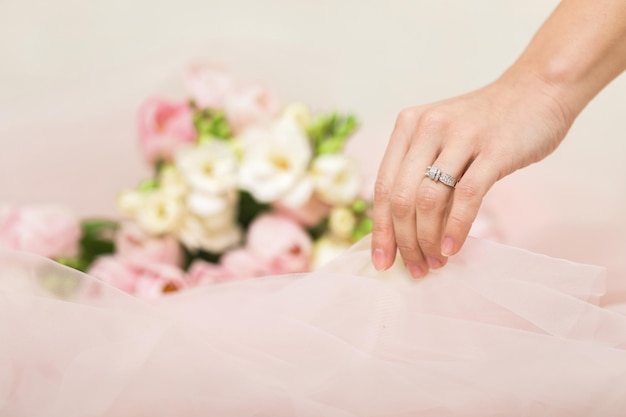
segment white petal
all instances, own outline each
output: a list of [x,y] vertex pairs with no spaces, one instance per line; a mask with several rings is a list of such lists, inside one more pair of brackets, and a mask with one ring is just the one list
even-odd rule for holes
[[137,211],[137,220],[140,226],[147,232],[153,234],[159,234],[168,233],[176,229],[179,224],[183,210],[179,200],[171,197],[158,191],[155,191],[146,195],[143,202]]
[[138,210],[143,203],[144,199],[144,193],[134,190],[130,190],[124,191],[118,196],[117,202],[117,206],[120,211],[126,215],[131,216],[135,216]]
[[344,155],[340,154],[331,154],[318,157],[313,163],[312,171],[315,181],[316,190],[321,199],[330,204],[337,205],[343,205],[350,204],[357,197],[361,187],[361,180],[356,162]]
[[313,193],[314,189],[314,183],[312,178],[307,176],[303,178],[281,199],[281,203],[290,208],[297,208],[301,207],[309,201]]
[[181,173],[193,188],[209,193],[219,194],[230,190],[236,186],[236,175],[238,164],[236,156],[234,152],[228,144],[218,140],[214,140],[201,145],[180,149],[176,156],[176,165],[179,169]]
[[222,196],[214,196],[209,194],[198,192],[189,193],[187,200],[187,206],[191,212],[199,216],[213,216],[227,209],[229,205],[228,199]]
[[235,247],[241,242],[242,232],[240,228],[236,225],[231,226],[216,232],[206,234],[201,241],[202,248],[210,252],[218,253],[222,253],[228,249]]

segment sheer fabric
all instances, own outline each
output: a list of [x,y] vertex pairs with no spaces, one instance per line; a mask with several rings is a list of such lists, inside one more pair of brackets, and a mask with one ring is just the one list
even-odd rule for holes
[[233,416],[257,417],[560,416],[626,416],[626,316],[614,309],[597,306],[604,291],[604,270],[596,267],[571,263],[484,241],[470,239],[461,254],[451,259],[449,265],[421,280],[411,280],[400,263],[380,274],[370,264],[368,238],[322,270],[305,274],[242,280],[194,289],[153,301],[138,300],[91,277],[37,257],[15,252],[0,252],[0,417]]

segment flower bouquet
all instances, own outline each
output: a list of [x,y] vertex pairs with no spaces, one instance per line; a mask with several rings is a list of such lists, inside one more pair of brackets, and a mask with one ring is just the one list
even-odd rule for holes
[[[370,232],[372,223],[368,215],[369,202],[360,197],[362,185],[358,164],[343,152],[345,143],[358,127],[355,117],[336,113],[313,115],[305,105],[297,103],[280,106],[275,96],[260,83],[241,83],[225,71],[207,66],[193,66],[185,79],[191,98],[179,101],[156,98],[145,101],[139,110],[138,131],[140,148],[145,159],[153,168],[153,175],[134,188],[121,192],[117,202],[125,220],[84,220],[80,231],[72,225],[73,250],[41,253],[71,267],[83,270],[132,294],[149,298],[205,283],[276,274],[304,272],[320,266]],[[6,237],[12,233],[12,247],[24,246],[23,235],[38,236],[43,230],[25,232],[23,211],[13,208],[11,216],[0,217],[0,230],[4,226]]]

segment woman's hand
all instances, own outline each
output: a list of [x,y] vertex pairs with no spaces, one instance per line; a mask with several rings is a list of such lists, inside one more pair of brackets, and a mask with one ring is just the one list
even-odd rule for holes
[[[375,188],[374,219],[372,250],[373,261],[376,269],[386,269],[394,262],[397,248],[411,275],[416,278],[424,276],[429,270],[445,266],[448,256],[453,255],[461,249],[481,204],[483,197],[497,180],[550,154],[559,144],[573,122],[574,115],[562,103],[555,88],[532,73],[513,74],[506,73],[499,80],[475,92],[433,104],[404,109],[399,115],[379,170]],[[433,166],[459,180],[454,188],[424,176],[428,166]]]

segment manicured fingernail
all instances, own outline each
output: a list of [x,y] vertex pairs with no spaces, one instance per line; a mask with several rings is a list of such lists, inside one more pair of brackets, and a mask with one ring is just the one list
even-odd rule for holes
[[450,256],[452,253],[454,249],[454,243],[451,237],[445,237],[442,243],[442,250],[441,252],[443,256]]
[[436,269],[441,268],[442,264],[442,263],[439,259],[432,257],[426,257],[426,260],[428,264],[431,269]]
[[372,252],[373,263],[375,268],[378,270],[382,270],[385,268],[386,264],[386,260],[384,251],[380,248],[375,248]]
[[406,265],[407,269],[412,277],[415,278],[419,278],[423,276],[424,274],[424,270],[418,264],[412,263],[407,263]]

